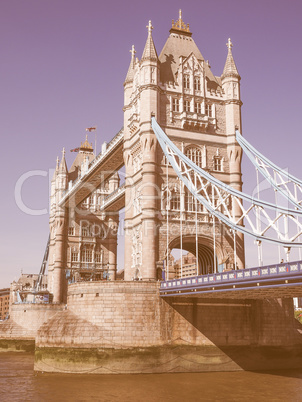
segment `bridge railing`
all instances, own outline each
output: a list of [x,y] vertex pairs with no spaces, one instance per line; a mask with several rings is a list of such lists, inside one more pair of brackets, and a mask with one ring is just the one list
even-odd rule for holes
[[93,166],[106,154],[116,145],[123,136],[123,128],[121,128],[121,129],[112,139],[107,145],[106,150],[105,152],[99,152],[95,159],[92,160],[88,166],[88,170]]
[[161,291],[182,289],[196,287],[204,287],[213,286],[225,283],[225,284],[234,283],[234,285],[239,282],[245,281],[256,282],[261,278],[262,282],[267,278],[267,279],[286,276],[302,275],[302,261],[296,261],[287,263],[269,265],[264,267],[259,267],[240,270],[235,270],[212,274],[175,279],[162,282],[160,286]]
[[125,182],[123,185],[119,187],[104,198],[102,204],[100,208],[101,210],[107,205],[115,199],[118,198],[121,193],[124,193],[125,189]]

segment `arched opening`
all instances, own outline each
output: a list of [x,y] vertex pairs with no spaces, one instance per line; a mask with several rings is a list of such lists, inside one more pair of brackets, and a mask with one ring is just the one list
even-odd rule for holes
[[[210,274],[215,272],[213,241],[211,238],[202,237],[198,239],[198,273],[197,271],[196,262],[196,241],[195,237],[184,236],[182,242],[182,257],[181,257],[180,242],[180,238],[177,238],[172,241],[169,248],[171,257],[169,260],[169,272],[176,277],[181,277],[180,270],[181,259],[183,259],[182,268],[183,277],[187,276],[202,275]],[[216,247],[216,253],[215,257],[216,261],[216,272],[223,271],[223,264],[221,264],[222,258],[220,247]],[[192,254],[195,258],[194,259],[186,257],[188,253]]]

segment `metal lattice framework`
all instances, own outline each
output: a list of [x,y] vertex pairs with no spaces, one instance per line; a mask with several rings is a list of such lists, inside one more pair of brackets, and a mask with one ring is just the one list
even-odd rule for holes
[[236,131],[236,140],[255,167],[264,177],[268,181],[278,194],[281,194],[283,197],[297,208],[302,210],[302,181],[301,181],[276,165],[254,148],[247,140],[243,138],[239,131]]
[[[263,241],[269,242],[289,248],[302,246],[299,237],[302,233],[302,225],[299,220],[302,216],[302,211],[299,204],[296,202],[294,196],[290,201],[295,204],[295,209],[287,208],[265,201],[258,199],[237,190],[219,180],[201,168],[196,165],[179,150],[175,144],[170,140],[152,116],[152,128],[166,157],[179,178],[191,193],[195,199],[199,202],[207,209],[208,213],[215,217],[221,222],[231,229],[253,237],[259,244]],[[286,184],[285,181],[283,187],[275,182],[274,188],[284,196],[290,197],[285,189]],[[302,183],[295,179],[297,184]]]

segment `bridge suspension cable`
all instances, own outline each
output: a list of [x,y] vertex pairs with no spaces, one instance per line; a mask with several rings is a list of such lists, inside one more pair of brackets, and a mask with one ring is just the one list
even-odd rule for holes
[[[302,225],[299,220],[302,215],[302,210],[298,204],[299,208],[292,209],[283,207],[272,203],[255,198],[235,189],[219,180],[195,164],[179,150],[175,144],[170,140],[152,116],[152,128],[166,157],[169,161],[175,172],[190,192],[207,210],[212,215],[225,224],[231,229],[253,237],[257,241],[264,241],[283,246],[289,249],[292,247],[301,247],[302,243],[298,241],[299,237],[302,233]],[[262,223],[261,228],[257,224],[257,214]],[[290,225],[286,225],[289,220]],[[236,243],[236,233],[234,239]],[[214,193],[214,197],[210,196]]]
[[282,195],[285,199],[293,204],[297,208],[301,210],[302,208],[302,181],[292,175],[287,171],[279,167],[263,155],[257,150],[242,136],[238,130],[236,130],[236,139],[244,152],[256,168],[278,193]]

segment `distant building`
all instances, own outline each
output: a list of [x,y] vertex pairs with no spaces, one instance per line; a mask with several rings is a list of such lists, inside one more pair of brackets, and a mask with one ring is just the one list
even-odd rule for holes
[[[33,290],[36,286],[39,275],[40,274],[23,274],[23,272],[17,282],[12,282],[16,285],[17,285],[19,290]],[[43,275],[42,278],[40,289],[47,289],[47,275]]]
[[[49,300],[48,295],[49,293],[47,287],[47,275],[42,275],[41,283],[40,284],[39,289],[37,289],[37,282],[40,274],[21,274],[21,275],[17,282],[16,281],[12,282],[11,287],[11,296],[10,303],[27,302],[44,302]],[[47,299],[44,297],[47,296]]]
[[[175,277],[177,278],[184,277],[189,277],[194,276],[197,274],[196,269],[196,258],[193,254],[189,253],[186,253],[188,254],[181,256],[183,257],[174,262]],[[182,265],[181,263],[182,260]]]
[[302,297],[297,297],[293,299],[294,301],[294,305],[295,309],[301,309],[302,307]]
[[0,320],[2,320],[6,318],[8,316],[9,312],[9,307],[10,293],[10,289],[8,288],[2,288],[4,289],[0,289]]

